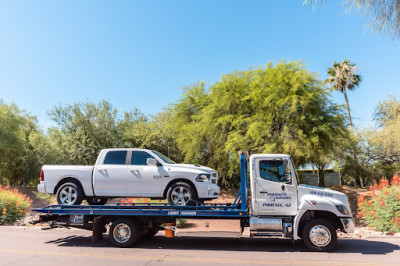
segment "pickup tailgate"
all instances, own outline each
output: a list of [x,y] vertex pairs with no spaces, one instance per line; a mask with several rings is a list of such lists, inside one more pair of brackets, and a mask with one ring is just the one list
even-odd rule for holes
[[44,177],[38,186],[38,190],[42,192],[51,193],[56,193],[55,189],[59,183],[61,181],[68,178],[73,178],[79,181],[82,186],[86,196],[93,196],[92,181],[92,174],[94,167],[92,166],[86,166],[74,165],[70,166],[62,165],[44,165],[42,168]]

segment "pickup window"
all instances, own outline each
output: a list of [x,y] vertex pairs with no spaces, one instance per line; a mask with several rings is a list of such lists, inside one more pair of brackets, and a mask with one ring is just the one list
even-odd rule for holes
[[123,165],[126,163],[126,159],[127,151],[109,151],[106,155],[104,160],[104,164]]
[[147,165],[147,160],[148,158],[152,158],[155,159],[153,156],[148,153],[144,151],[132,151],[132,154],[131,165]]

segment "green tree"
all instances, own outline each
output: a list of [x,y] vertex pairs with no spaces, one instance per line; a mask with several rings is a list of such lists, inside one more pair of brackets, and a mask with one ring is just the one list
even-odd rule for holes
[[31,136],[35,134],[41,134],[37,128],[37,123],[36,118],[18,109],[17,105],[0,103],[0,155],[1,159],[0,164],[0,183],[14,186],[17,185],[26,185],[31,183],[38,177],[40,166],[37,159],[37,152],[31,144],[30,141]]
[[67,159],[64,163],[73,164],[83,164],[87,165],[94,164],[100,150],[105,148],[122,147],[122,137],[118,129],[117,110],[108,102],[104,100],[97,104],[87,103],[77,103],[70,105],[55,107],[50,113],[50,117],[57,123],[58,127],[50,129],[50,143],[60,145],[62,151]]
[[352,63],[348,60],[345,60],[340,63],[334,62],[333,66],[328,69],[328,74],[329,76],[327,80],[332,86],[332,90],[336,90],[341,92],[344,94],[350,127],[351,131],[353,131],[353,125],[351,117],[349,103],[347,95],[347,90],[353,90],[358,86],[361,81],[361,77],[358,73],[358,69],[354,63]]
[[390,178],[395,171],[400,171],[400,99],[392,96],[383,102],[379,103],[374,115],[374,118],[378,126],[367,131],[366,134],[366,139],[369,145],[369,157],[374,163],[375,169],[379,168],[384,171],[380,173]]
[[279,63],[275,65],[271,63],[265,66],[245,71],[237,71],[224,76],[207,91],[202,83],[195,84],[185,90],[183,98],[174,106],[177,131],[177,142],[184,155],[184,161],[206,165],[217,169],[221,177],[221,184],[226,187],[231,187],[239,184],[237,150],[247,150],[251,153],[286,153],[292,155],[297,165],[316,161],[319,156],[328,156],[340,138],[348,138],[348,132],[345,127],[341,107],[334,105],[323,88],[322,82],[317,79],[315,74],[308,72],[300,62]]

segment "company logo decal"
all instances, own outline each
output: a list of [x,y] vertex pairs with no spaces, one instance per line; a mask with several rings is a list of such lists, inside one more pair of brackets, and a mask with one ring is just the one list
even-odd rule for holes
[[168,211],[168,215],[195,215],[198,213],[195,211]]
[[289,200],[292,198],[286,193],[269,193],[265,191],[261,191],[260,194],[266,194],[269,198],[270,201],[281,200]]
[[281,204],[283,203],[265,203],[264,202],[263,207],[278,207],[282,208],[287,207],[291,207],[291,203]]
[[268,193],[269,199],[270,201],[281,200],[288,200],[292,198],[286,193]]
[[324,192],[316,191],[311,190],[310,193],[311,195],[324,196],[329,197],[333,197],[333,194],[328,192]]

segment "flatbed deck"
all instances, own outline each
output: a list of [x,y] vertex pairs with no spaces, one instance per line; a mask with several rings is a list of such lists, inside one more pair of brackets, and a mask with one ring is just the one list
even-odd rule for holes
[[33,211],[50,215],[83,215],[88,216],[92,215],[97,216],[146,216],[153,216],[183,218],[197,217],[206,218],[231,218],[244,218],[248,217],[247,209],[243,210],[236,205],[213,204],[201,206],[173,206],[165,204],[128,204],[126,205],[101,205],[97,206],[83,205],[73,205],[69,206],[61,205],[51,205],[43,208],[33,209]]

